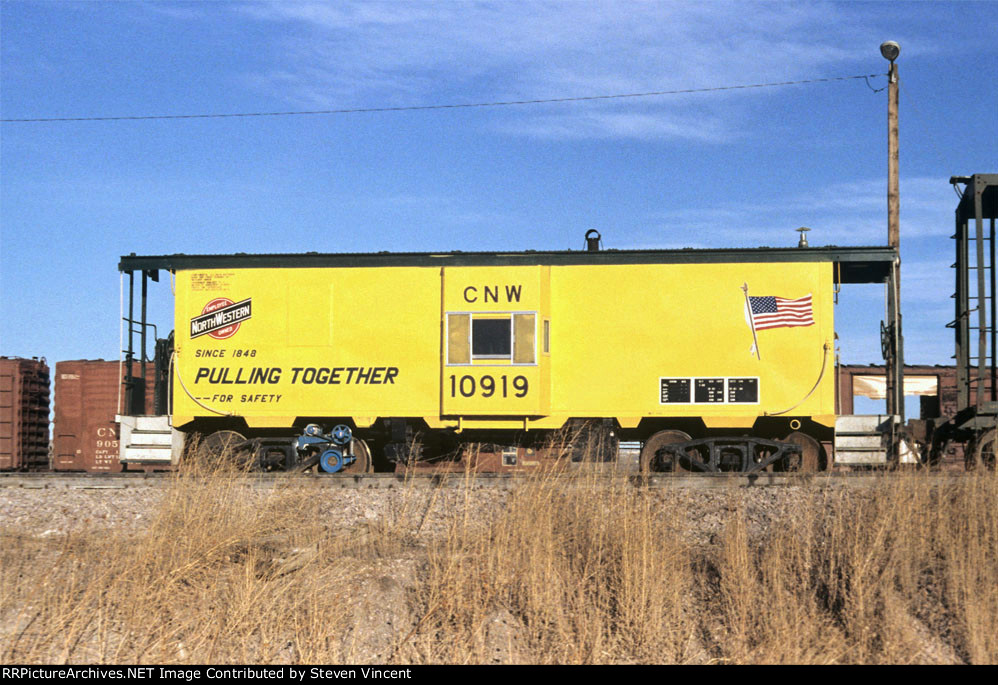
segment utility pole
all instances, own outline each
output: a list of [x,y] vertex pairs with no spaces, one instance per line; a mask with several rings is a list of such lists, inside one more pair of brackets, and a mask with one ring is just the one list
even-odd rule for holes
[[893,57],[888,57],[890,61],[890,68],[888,74],[888,245],[895,248],[899,248],[899,133],[898,116],[899,96],[898,67],[894,60],[900,51],[896,43],[888,42],[881,46],[881,51],[885,52],[885,46],[894,46]]
[[888,246],[896,250],[897,256],[891,268],[891,273],[888,280],[887,313],[888,320],[885,324],[885,358],[887,389],[887,413],[904,421],[903,368],[903,343],[901,323],[900,288],[899,182],[899,130],[898,119],[899,97],[898,67],[895,61],[900,54],[900,47],[895,41],[886,41],[880,47],[881,55],[890,62],[888,77]]

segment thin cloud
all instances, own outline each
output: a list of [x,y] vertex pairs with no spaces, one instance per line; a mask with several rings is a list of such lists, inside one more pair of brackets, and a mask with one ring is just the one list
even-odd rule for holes
[[[692,235],[702,246],[719,247],[795,246],[797,239],[796,229],[803,225],[812,229],[808,236],[811,245],[885,244],[886,240],[886,182],[883,178],[834,184],[815,192],[774,198],[769,202],[732,203],[718,206],[677,210],[654,215],[650,220],[656,227],[649,233],[663,235]],[[956,198],[943,179],[931,177],[904,178],[901,184],[901,225],[902,245],[906,239],[936,238],[950,235],[952,231],[952,213]],[[648,242],[648,236],[639,236],[638,242]]]
[[141,2],[139,5],[141,9],[152,14],[171,19],[181,21],[191,22],[204,20],[208,15],[203,6],[193,3],[175,4],[160,2]]
[[662,111],[655,113],[613,112],[601,113],[574,113],[538,116],[524,115],[497,125],[499,131],[528,137],[562,139],[583,139],[596,137],[640,139],[674,139],[710,143],[727,142],[736,136],[735,132],[717,117],[697,118]]
[[[323,4],[278,2],[235,6],[235,10],[250,20],[280,25],[282,38],[272,46],[273,67],[245,75],[246,82],[257,89],[307,107],[337,107],[503,100],[665,90],[822,77],[843,69],[865,69],[880,56],[871,53],[880,38],[875,28],[848,6],[827,4],[745,3],[437,3],[375,2]],[[490,122],[502,134],[546,138],[583,138],[684,139],[713,144],[730,140],[746,113],[731,103],[752,101],[760,91],[721,92],[713,101],[729,103],[704,121],[694,98],[671,97],[637,110],[615,111],[593,105],[574,107],[572,113],[517,112]]]

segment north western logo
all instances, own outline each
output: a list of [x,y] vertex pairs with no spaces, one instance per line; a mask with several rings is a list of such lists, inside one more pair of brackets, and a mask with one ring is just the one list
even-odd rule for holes
[[236,303],[225,297],[215,299],[206,304],[202,311],[201,315],[191,319],[191,339],[207,334],[214,339],[225,339],[234,335],[238,330],[242,322],[251,318],[251,298]]

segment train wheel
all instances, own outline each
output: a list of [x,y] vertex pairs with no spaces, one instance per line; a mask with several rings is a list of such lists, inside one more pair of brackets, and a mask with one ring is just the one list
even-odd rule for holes
[[[640,472],[646,474],[658,470],[655,457],[658,450],[666,445],[689,441],[691,437],[687,433],[677,430],[663,430],[654,434],[645,442],[640,454]],[[680,464],[674,462],[672,470],[677,471],[688,471]]]
[[370,450],[367,444],[363,440],[353,439],[352,444],[352,450],[355,457],[355,461],[341,469],[341,473],[368,473],[372,471],[372,459]]
[[795,431],[786,436],[782,441],[797,445],[801,448],[801,455],[799,460],[791,459],[787,465],[787,470],[803,473],[813,473],[819,471],[825,466],[824,451],[820,443],[806,433]]
[[197,446],[195,455],[199,464],[214,467],[227,468],[248,469],[252,467],[253,456],[247,449],[238,449],[237,446],[246,441],[246,437],[236,431],[228,430],[220,430],[207,435]]
[[987,431],[976,440],[969,454],[973,459],[967,463],[967,469],[981,469],[994,470],[996,467],[996,452],[998,452],[998,431],[991,429]]

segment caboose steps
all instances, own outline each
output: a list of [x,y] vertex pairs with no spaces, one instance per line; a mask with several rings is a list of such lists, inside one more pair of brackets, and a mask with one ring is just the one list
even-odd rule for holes
[[835,429],[835,463],[849,465],[885,465],[888,460],[888,451],[893,425],[899,423],[899,417],[887,415],[843,415],[837,417]]
[[120,458],[122,463],[141,464],[171,464],[175,453],[179,455],[183,445],[183,434],[172,427],[168,416],[134,416],[120,415],[115,418],[120,424]]

